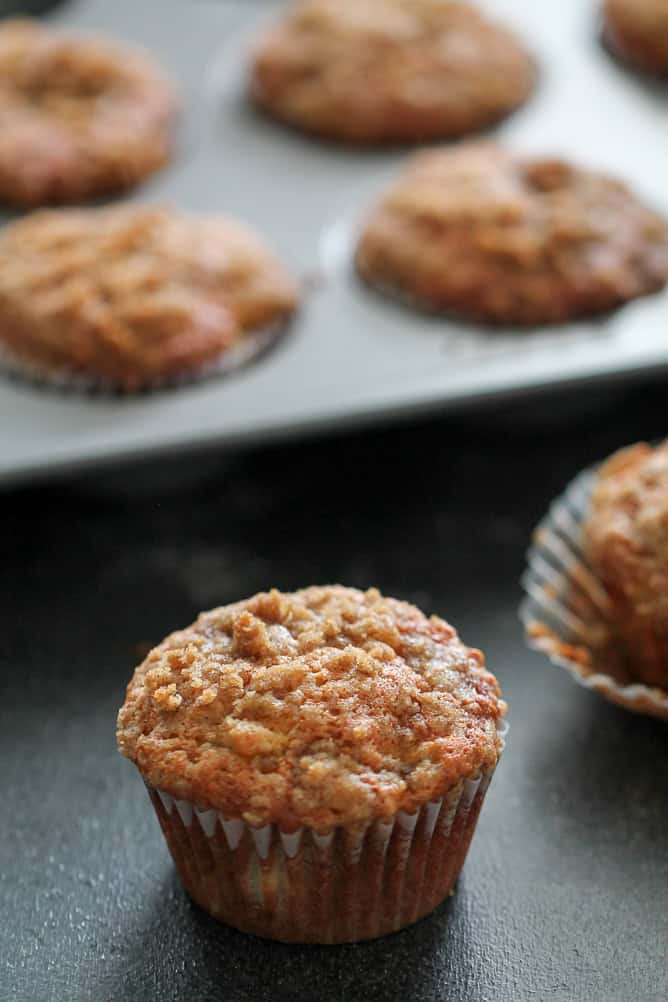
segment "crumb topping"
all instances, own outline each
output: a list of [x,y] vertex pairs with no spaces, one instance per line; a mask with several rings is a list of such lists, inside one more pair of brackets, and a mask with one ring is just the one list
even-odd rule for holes
[[138,666],[119,715],[118,740],[120,751],[135,762],[149,783],[177,796],[259,825],[272,821],[291,831],[303,824],[323,832],[338,824],[357,825],[404,810],[412,812],[465,777],[496,763],[500,749],[496,721],[506,712],[495,677],[485,669],[483,654],[462,644],[454,629],[437,617],[426,618],[415,606],[369,592],[335,586],[309,588],[287,595],[274,590],[203,614],[190,628],[170,635]]
[[589,514],[583,527],[583,549],[595,574],[604,588],[609,600],[606,623],[616,659],[622,663],[626,674],[640,682],[668,690],[668,441],[655,448],[643,443],[621,450],[600,467],[594,484]]
[[5,227],[0,235],[0,336],[14,352],[40,364],[90,372],[130,388],[147,380],[196,366],[216,357],[247,333],[285,319],[297,304],[297,291],[291,279],[252,233],[236,222],[222,218],[190,218],[162,208],[131,206],[100,209],[41,211]]
[[600,469],[593,494],[590,514],[585,529],[589,554],[599,572],[616,595],[623,593],[639,616],[668,617],[668,441],[654,448],[645,443],[636,444],[613,455]]
[[494,322],[535,323],[563,321],[571,317],[608,308],[662,286],[668,279],[668,229],[662,217],[643,205],[616,179],[557,160],[517,158],[490,143],[472,143],[417,155],[370,216],[358,246],[357,266],[364,277],[410,295],[424,305]]

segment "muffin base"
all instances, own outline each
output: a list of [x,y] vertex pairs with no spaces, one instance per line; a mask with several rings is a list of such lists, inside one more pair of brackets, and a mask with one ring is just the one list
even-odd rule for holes
[[[668,720],[668,689],[645,683],[639,678],[644,666],[629,663],[609,624],[615,620],[611,599],[588,564],[581,545],[582,528],[588,514],[596,470],[588,469],[581,473],[552,505],[548,514],[535,531],[533,544],[528,554],[528,565],[522,581],[526,596],[520,608],[520,616],[528,645],[546,654],[554,664],[566,669],[578,683],[628,710]],[[643,644],[639,635],[633,648],[642,656]]]
[[401,812],[391,821],[377,821],[362,830],[335,829],[324,835],[307,828],[288,833],[271,824],[258,829],[211,810],[201,810],[147,785],[148,791],[180,878],[192,899],[212,916],[244,932],[285,942],[340,943],[376,938],[399,930],[428,914],[452,892],[466,856],[493,769],[461,781],[441,798],[411,815]]
[[173,389],[207,379],[226,375],[247,366],[269,351],[288,329],[289,320],[259,331],[248,333],[241,340],[212,361],[200,366],[183,369],[180,373],[151,379],[147,378],[131,387],[100,378],[91,372],[64,368],[48,368],[37,364],[26,358],[20,357],[0,341],[0,373],[11,379],[26,383],[39,389],[59,391],[64,394],[74,393],[86,396],[128,396]]

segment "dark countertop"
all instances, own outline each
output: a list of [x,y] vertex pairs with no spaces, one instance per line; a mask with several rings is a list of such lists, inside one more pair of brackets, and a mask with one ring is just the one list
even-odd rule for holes
[[[222,457],[194,456],[0,495],[3,590],[0,683],[0,789],[3,799],[0,847],[0,998],[5,1002],[316,1000],[511,1002],[661,1002],[668,996],[668,726],[609,706],[524,646],[516,613],[523,556],[530,531],[551,499],[580,468],[634,438],[666,435],[666,387],[653,385],[601,399],[588,395],[588,414],[544,426],[545,404],[526,403],[513,422],[507,410]],[[361,586],[373,584],[451,619],[468,642],[483,648],[510,701],[511,735],[455,898],[412,929],[373,943],[335,948],[291,947],[258,941],[217,925],[189,904],[178,884],[139,776],[115,751],[115,715],[134,664],[146,647],[205,608],[274,585],[287,588],[330,580]],[[558,413],[579,407],[573,397]]]

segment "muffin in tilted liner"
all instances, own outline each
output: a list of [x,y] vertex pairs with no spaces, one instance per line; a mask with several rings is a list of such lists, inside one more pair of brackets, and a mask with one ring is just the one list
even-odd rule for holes
[[536,532],[524,584],[527,595],[521,611],[529,643],[572,672],[578,681],[625,708],[668,719],[668,441],[654,447],[643,442],[621,450],[594,470],[585,470],[553,505]]
[[165,639],[136,670],[118,719],[119,750],[139,767],[181,879],[194,900],[215,917],[241,930],[283,941],[333,943],[374,938],[409,925],[435,908],[453,889],[468,850],[482,802],[503,747],[505,704],[480,652],[466,647],[450,625],[404,602],[336,585],[283,594],[275,590],[201,614],[192,626]]

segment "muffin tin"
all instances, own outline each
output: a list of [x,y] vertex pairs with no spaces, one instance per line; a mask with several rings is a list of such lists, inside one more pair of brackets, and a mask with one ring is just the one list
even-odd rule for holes
[[[315,141],[267,120],[254,111],[245,97],[245,62],[254,36],[283,5],[242,0],[117,0],[82,0],[56,8],[50,18],[58,25],[105,33],[149,47],[182,89],[183,113],[177,153],[172,165],[133,194],[131,200],[172,204],[189,211],[227,211],[253,224],[306,285],[305,305],[289,332],[269,353],[234,373],[151,394],[121,397],[47,388],[8,378],[0,380],[0,479],[9,480],[71,469],[82,465],[206,444],[232,445],[510,397],[537,390],[668,368],[668,292],[639,300],[602,319],[537,331],[492,330],[415,313],[360,286],[350,264],[357,226],[371,202],[398,171],[410,151],[359,151]],[[511,0],[491,0],[480,5],[516,29],[534,51],[539,65],[539,85],[527,105],[493,132],[495,137],[522,151],[559,154],[619,174],[647,201],[668,216],[664,165],[668,163],[668,88],[618,65],[599,43],[595,5],[566,0],[562,4],[516,6]]]

